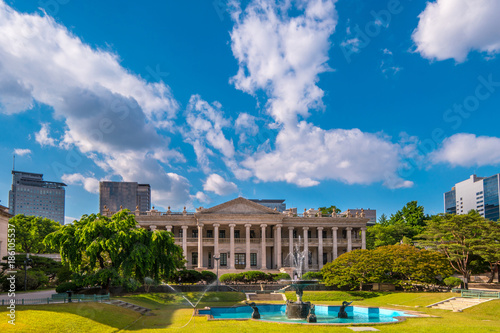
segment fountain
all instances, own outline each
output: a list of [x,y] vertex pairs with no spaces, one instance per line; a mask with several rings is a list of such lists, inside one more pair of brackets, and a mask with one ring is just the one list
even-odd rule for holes
[[253,312],[251,318],[254,319],[260,319],[261,317],[258,308],[256,306],[255,302],[245,302],[246,305],[250,306],[253,310]]
[[352,302],[352,301],[350,302],[344,301],[341,306],[338,313],[338,318],[348,318],[348,314],[346,313],[345,308],[351,304]]
[[294,268],[292,280],[280,280],[281,284],[289,285],[291,289],[296,292],[297,300],[295,302],[287,300],[286,313],[287,318],[292,319],[306,319],[310,322],[316,322],[316,317],[314,311],[314,306],[309,302],[302,302],[303,291],[307,286],[317,284],[318,280],[302,280],[302,274],[305,262],[305,260],[308,260],[308,255],[307,251],[300,251],[300,245],[301,239],[299,235],[299,240],[298,244],[295,244],[293,253],[291,253],[286,257],[285,261],[288,261],[289,266]]

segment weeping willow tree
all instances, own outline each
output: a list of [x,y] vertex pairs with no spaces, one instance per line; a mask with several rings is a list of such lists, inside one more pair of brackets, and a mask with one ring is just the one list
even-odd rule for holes
[[79,274],[84,285],[100,285],[108,290],[111,284],[132,278],[142,282],[146,276],[158,281],[172,274],[182,263],[182,249],[175,244],[171,233],[166,231],[150,231],[139,227],[134,215],[125,210],[115,214],[110,218],[97,214],[85,215],[79,220],[64,226],[59,230],[50,234],[45,238],[44,243],[59,250],[63,263],[68,263],[71,270]]

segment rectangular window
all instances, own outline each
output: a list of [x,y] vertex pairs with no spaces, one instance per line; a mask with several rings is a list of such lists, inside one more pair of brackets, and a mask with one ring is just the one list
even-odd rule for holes
[[198,236],[198,230],[196,229],[194,230],[192,230],[192,238],[197,238]]
[[211,252],[208,252],[208,268],[211,268],[212,266],[212,257]]
[[297,238],[297,231],[295,230],[293,230],[293,238]]
[[328,254],[327,253],[323,253],[323,265],[327,263],[328,261],[328,257],[327,259]]
[[234,237],[236,238],[240,238],[240,230],[235,230],[234,233]]
[[234,260],[235,262],[235,268],[245,268],[246,262],[246,257],[244,253],[236,253],[235,256]]
[[192,265],[198,265],[198,252],[193,252],[192,255]]
[[257,266],[257,253],[251,253],[250,256],[250,262],[251,266]]
[[322,231],[322,236],[323,238],[327,238],[327,231],[325,230]]
[[207,238],[213,238],[213,230],[207,230]]
[[312,231],[310,230],[308,230],[307,235],[308,233],[308,238],[312,238]]
[[220,230],[219,233],[219,238],[226,238],[226,231],[224,230]]
[[227,266],[227,253],[220,253],[220,266]]
[[255,238],[255,231],[254,230],[250,230],[250,238]]

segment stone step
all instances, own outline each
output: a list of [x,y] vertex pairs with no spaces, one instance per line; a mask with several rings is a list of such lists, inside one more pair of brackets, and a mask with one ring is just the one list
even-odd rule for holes
[[124,308],[129,309],[136,312],[146,315],[152,310],[147,308],[146,308],[133,304],[119,300],[113,300],[104,303],[117,306]]

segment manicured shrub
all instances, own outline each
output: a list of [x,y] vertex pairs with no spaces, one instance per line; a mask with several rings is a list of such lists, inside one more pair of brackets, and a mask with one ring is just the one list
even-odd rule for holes
[[219,279],[222,282],[227,283],[231,283],[235,281],[235,276],[238,274],[232,273],[228,273],[221,275]]
[[63,293],[70,290],[72,291],[76,291],[78,288],[75,282],[65,282],[60,284],[56,287],[56,292],[59,293]]
[[289,274],[285,273],[280,273],[276,274],[273,274],[272,279],[272,280],[276,281],[283,280],[290,280],[291,278]]
[[209,284],[213,282],[217,279],[217,275],[214,273],[210,271],[202,271],[201,274],[201,279]]
[[313,271],[305,273],[302,277],[302,280],[317,280],[321,281],[323,280],[323,276],[321,272],[311,272]]
[[461,285],[462,281],[461,279],[456,277],[451,276],[449,277],[444,279],[444,282],[447,286],[452,287],[458,286]]
[[249,272],[245,272],[244,277],[245,275],[245,281],[251,283],[256,283],[259,281],[266,281],[267,279],[267,274],[263,272],[259,271],[247,271]]

